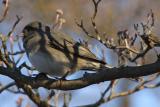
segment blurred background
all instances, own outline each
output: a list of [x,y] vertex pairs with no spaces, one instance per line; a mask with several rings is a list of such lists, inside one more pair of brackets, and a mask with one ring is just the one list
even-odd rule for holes
[[[23,16],[22,21],[18,25],[13,35],[20,35],[22,30],[25,25],[32,21],[38,20],[50,25],[54,24],[54,22],[56,15],[56,10],[59,9],[63,10],[66,22],[63,26],[63,30],[69,34],[81,36],[85,39],[85,34],[75,23],[75,19],[79,20],[82,19],[84,20],[84,24],[86,28],[90,33],[94,34],[94,30],[92,25],[90,19],[93,14],[94,6],[91,0],[10,0],[9,13],[5,20],[0,25],[0,33],[4,34],[4,35],[8,33],[16,20],[16,15]],[[119,30],[128,29],[131,35],[134,34],[134,30],[133,25],[141,22],[145,20],[148,12],[152,9],[155,15],[155,25],[154,32],[158,37],[160,34],[160,11],[159,13],[160,5],[160,0],[103,0],[99,5],[97,16],[95,22],[96,20],[97,27],[101,34],[106,33],[106,36],[114,38]],[[154,89],[145,89],[141,91],[128,96],[124,97],[117,98],[107,103],[102,105],[101,107],[108,107],[106,106],[115,107],[143,107],[141,106],[148,107],[159,107],[160,105],[159,99],[160,93],[159,88]],[[104,82],[97,85],[94,85],[81,89],[67,92],[72,94],[72,99],[70,103],[71,107],[75,106],[88,104],[96,102],[100,96],[100,94],[108,84],[108,82]],[[31,107],[35,107],[32,101],[30,101],[28,97],[24,95],[20,94],[15,94],[5,91],[0,94],[0,103],[1,107],[17,107],[16,103],[20,96],[24,99],[22,106],[25,107],[28,103]],[[130,82],[125,79],[121,79],[116,88],[118,92],[122,91],[129,89],[134,86],[134,82]],[[113,66],[116,66],[117,60],[116,61],[117,56],[112,52],[108,49],[106,52],[106,61]],[[155,61],[155,54],[151,51],[146,55],[147,59],[146,58],[146,63],[151,63]],[[42,88],[39,89],[42,99],[45,99],[48,93],[48,91]],[[6,84],[12,80],[4,76],[0,76],[0,82]],[[2,5],[0,10],[2,15]],[[59,102],[59,106],[61,106],[61,102]],[[23,61],[27,60],[25,57]],[[0,0],[1,4],[2,0]]]

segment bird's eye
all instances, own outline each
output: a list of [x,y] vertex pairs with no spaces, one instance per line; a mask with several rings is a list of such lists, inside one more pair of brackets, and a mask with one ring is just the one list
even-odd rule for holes
[[27,26],[23,29],[23,33],[28,33],[33,31],[34,30],[33,27]]
[[28,26],[25,28],[28,32],[33,30],[33,27],[29,26]]

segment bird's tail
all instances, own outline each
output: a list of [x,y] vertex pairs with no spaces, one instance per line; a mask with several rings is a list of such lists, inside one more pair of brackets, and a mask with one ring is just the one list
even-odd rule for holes
[[81,69],[82,70],[87,70],[96,71],[100,71],[98,70],[105,68],[103,69],[108,68],[113,68],[113,67],[107,64],[103,64],[96,62],[89,62],[85,64]]

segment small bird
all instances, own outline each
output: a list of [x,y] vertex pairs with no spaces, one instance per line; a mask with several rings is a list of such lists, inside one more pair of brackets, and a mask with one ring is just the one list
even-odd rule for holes
[[79,43],[74,41],[70,36],[65,34],[60,31],[56,31],[49,28],[51,27],[45,25],[38,21],[34,21],[24,27],[23,31],[23,45],[27,55],[29,59],[32,64],[40,73],[44,73],[55,77],[63,77],[66,73],[71,74],[78,70],[90,68],[93,69],[99,69],[101,66],[106,64],[104,61],[98,60],[94,54],[88,49],[84,47]]

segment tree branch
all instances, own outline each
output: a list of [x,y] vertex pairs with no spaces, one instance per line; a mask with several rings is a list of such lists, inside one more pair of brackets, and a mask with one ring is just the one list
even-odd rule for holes
[[17,84],[14,82],[12,82],[6,85],[7,86],[2,86],[0,89],[0,93],[9,88]]
[[70,80],[58,80],[47,78],[40,78],[40,79],[33,77],[29,77],[21,74],[20,71],[12,71],[11,69],[0,66],[0,74],[7,76],[11,78],[16,81],[17,85],[19,83],[27,84],[31,86],[33,88],[44,87],[48,89],[53,89],[66,90],[70,90],[79,89],[90,85],[95,84],[106,81],[108,81],[121,78],[133,78],[150,75],[156,73],[160,72],[160,61],[158,61],[154,63],[141,66],[131,67],[126,67],[103,69],[97,73],[87,74],[82,77],[78,79]]

